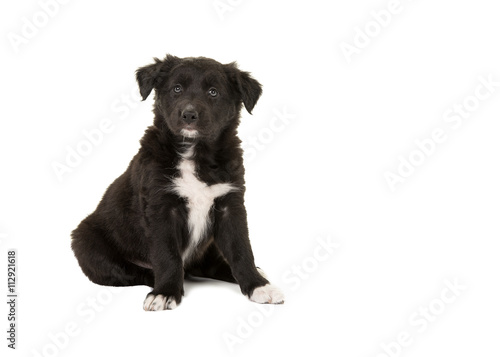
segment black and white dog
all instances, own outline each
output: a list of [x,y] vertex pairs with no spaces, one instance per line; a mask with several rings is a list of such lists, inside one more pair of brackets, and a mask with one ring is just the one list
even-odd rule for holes
[[239,283],[242,293],[255,303],[284,303],[284,296],[280,290],[269,283],[262,271],[255,266],[249,238],[244,200],[245,189],[243,159],[237,132],[242,104],[250,113],[261,94],[261,85],[246,72],[239,70],[235,63],[223,64],[208,58],[183,58],[167,55],[164,60],[155,59],[155,63],[138,69],[136,75],[143,101],[155,89],[154,124],[147,129],[141,141],[141,147],[125,172],[111,184],[94,212],[84,219],[72,233],[72,248],[81,268],[91,281],[98,284],[116,286],[147,285],[153,288],[144,301],[144,309],[150,311],[173,309],[182,301],[184,275],[204,277]]

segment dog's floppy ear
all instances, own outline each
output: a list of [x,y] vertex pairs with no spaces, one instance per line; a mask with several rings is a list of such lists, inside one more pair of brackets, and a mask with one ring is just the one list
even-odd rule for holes
[[136,74],[136,78],[143,101],[147,98],[155,86],[158,77],[162,66],[164,62],[158,59],[159,58],[154,58],[155,62],[156,63],[148,65],[137,69]]
[[178,58],[174,56],[167,54],[164,60],[159,60],[158,58],[154,58],[155,63],[137,69],[136,73],[136,77],[142,98],[144,100],[148,97],[152,90],[158,88],[166,79],[169,71]]
[[245,72],[238,69],[236,62],[231,63],[226,65],[226,72],[228,77],[232,84],[234,89],[239,93],[242,101],[247,111],[251,114],[252,111],[260,96],[262,92],[262,87],[260,83],[252,77],[249,72]]

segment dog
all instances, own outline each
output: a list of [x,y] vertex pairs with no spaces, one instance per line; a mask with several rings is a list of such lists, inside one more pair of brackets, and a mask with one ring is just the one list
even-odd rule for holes
[[152,288],[142,305],[145,311],[169,310],[178,307],[184,294],[183,284],[185,276],[210,278],[239,284],[242,293],[253,302],[279,304],[284,302],[284,294],[269,282],[262,270],[256,267],[250,243],[244,199],[245,187],[242,148],[237,133],[242,106],[251,113],[262,92],[260,83],[247,72],[241,71],[236,63],[222,64],[212,59],[201,57],[180,58],[169,54],[162,60],[155,58],[153,63],[136,70],[136,78],[143,101],[155,90],[153,125],[147,128],[140,142],[141,146],[124,173],[108,187],[95,211],[85,218],[72,233],[71,246],[84,274],[95,284],[114,286],[146,285]]

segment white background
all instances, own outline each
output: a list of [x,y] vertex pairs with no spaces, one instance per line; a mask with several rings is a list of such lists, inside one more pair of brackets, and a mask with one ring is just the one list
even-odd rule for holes
[[[474,98],[480,79],[500,81],[499,10],[489,0],[452,1],[402,0],[390,18],[378,15],[384,26],[376,25],[373,14],[387,14],[391,1],[222,1],[229,9],[217,11],[213,1],[71,1],[40,15],[43,11],[39,1],[2,2],[0,16],[2,25],[1,108],[1,276],[6,276],[6,252],[10,247],[18,250],[18,356],[167,355],[181,353],[190,357],[199,353],[219,356],[302,355],[308,356],[498,356],[500,286],[498,282],[499,148],[500,87],[480,90],[483,99]],[[257,141],[258,149],[246,163],[247,196],[251,239],[257,264],[286,292],[287,302],[266,314],[241,295],[237,286],[220,282],[187,283],[183,303],[175,311],[143,312],[142,303],[150,288],[107,289],[91,283],[82,273],[70,249],[70,232],[96,206],[107,186],[124,171],[139,146],[139,139],[152,122],[152,100],[124,103],[135,90],[134,70],[168,53],[178,56],[206,56],[225,63],[237,60],[241,69],[251,72],[265,87],[252,116],[243,113],[240,136],[249,152]],[[68,147],[74,149],[85,140],[83,132],[97,129],[105,117],[113,123],[111,132],[59,180],[53,169],[54,161],[65,165]],[[384,175],[397,174],[401,158],[420,164],[392,191]],[[457,128],[442,115],[468,101],[468,117]],[[429,146],[429,155],[419,154],[415,141],[429,140],[433,131],[443,129],[446,141]],[[329,238],[341,245],[320,261],[313,254],[321,249],[318,240]],[[440,295],[449,283],[467,287],[446,304]],[[272,125],[277,114],[285,111],[292,119],[278,130]],[[353,45],[357,36],[358,52],[346,57],[340,46]],[[7,309],[0,317],[1,331],[7,331]],[[6,333],[1,333],[2,356],[6,350]],[[431,306],[426,325],[420,313]],[[12,37],[24,37],[25,41],[13,46]],[[65,329],[76,330],[67,338]],[[298,266],[304,273],[293,275]]]

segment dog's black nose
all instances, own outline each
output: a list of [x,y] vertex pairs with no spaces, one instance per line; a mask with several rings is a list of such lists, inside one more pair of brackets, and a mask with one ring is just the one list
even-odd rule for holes
[[198,119],[198,113],[195,111],[183,111],[182,114],[182,119],[185,123],[189,124],[192,123]]

